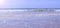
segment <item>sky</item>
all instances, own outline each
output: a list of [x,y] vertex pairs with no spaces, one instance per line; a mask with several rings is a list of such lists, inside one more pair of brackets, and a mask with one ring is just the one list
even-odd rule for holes
[[0,8],[60,8],[60,0],[0,0]]

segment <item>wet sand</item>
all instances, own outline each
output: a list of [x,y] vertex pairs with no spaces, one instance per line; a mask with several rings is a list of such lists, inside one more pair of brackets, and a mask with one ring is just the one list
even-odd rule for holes
[[60,14],[0,14],[0,28],[60,28]]

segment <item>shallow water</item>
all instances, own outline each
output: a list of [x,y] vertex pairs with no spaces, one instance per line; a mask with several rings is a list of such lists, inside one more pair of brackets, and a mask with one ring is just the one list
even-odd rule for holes
[[[60,14],[58,13],[46,13],[34,12],[10,12],[4,13],[6,12],[2,13],[1,11],[0,18],[0,28],[60,28]],[[53,15],[50,15],[51,14]],[[54,15],[55,14],[57,15]]]

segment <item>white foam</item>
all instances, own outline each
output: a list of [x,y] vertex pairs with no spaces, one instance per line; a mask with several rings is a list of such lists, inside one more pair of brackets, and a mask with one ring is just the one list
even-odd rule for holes
[[59,12],[60,10],[56,10],[56,12]]

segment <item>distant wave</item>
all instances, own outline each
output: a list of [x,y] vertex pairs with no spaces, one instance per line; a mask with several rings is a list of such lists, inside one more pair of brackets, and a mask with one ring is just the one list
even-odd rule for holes
[[24,9],[20,8],[22,9],[18,8],[10,8],[12,9],[8,8],[2,8],[4,9],[0,8],[0,14],[15,14],[26,13],[60,13],[60,9],[47,9],[41,8],[43,9],[33,8],[26,8]]

